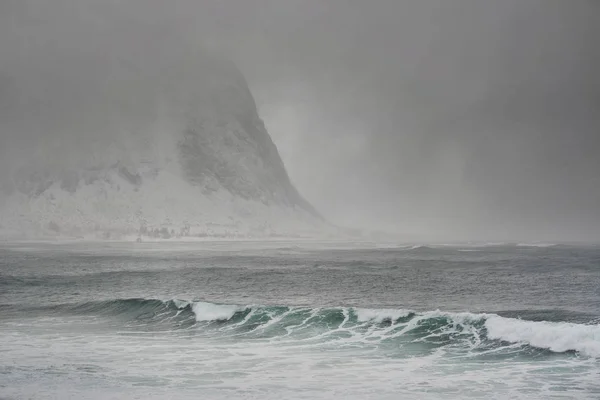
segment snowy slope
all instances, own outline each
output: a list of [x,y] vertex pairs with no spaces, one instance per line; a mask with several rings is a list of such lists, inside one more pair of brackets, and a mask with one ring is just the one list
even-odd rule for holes
[[[36,237],[52,236],[93,238],[222,236],[229,237],[317,236],[334,231],[292,185],[277,150],[257,112],[254,100],[241,73],[230,63],[216,58],[204,57],[199,61],[163,65],[155,70],[144,68],[145,76],[125,71],[117,74],[111,64],[101,91],[76,93],[87,101],[77,107],[55,107],[57,116],[48,111],[47,121],[61,121],[57,126],[49,126],[45,141],[29,144],[23,153],[28,155],[4,171],[0,180],[0,233],[13,236]],[[68,81],[69,77],[57,75],[58,80]],[[122,107],[112,106],[116,100]]]

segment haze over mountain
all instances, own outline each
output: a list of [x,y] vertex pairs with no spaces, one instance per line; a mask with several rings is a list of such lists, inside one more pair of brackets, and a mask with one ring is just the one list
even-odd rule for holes
[[[329,221],[338,225],[378,229],[425,240],[600,241],[600,54],[600,2],[593,0],[371,0],[228,0],[128,0],[9,0],[0,2],[0,169],[14,169],[33,155],[32,144],[48,150],[52,144],[100,142],[105,144],[140,131],[185,131],[175,105],[194,87],[195,75],[173,71],[192,65],[201,46],[232,60],[245,75],[259,111],[296,188]],[[170,77],[157,84],[152,80],[170,68]],[[163,96],[160,87],[168,86],[170,94]]]
[[[75,21],[78,34],[68,33],[40,43],[11,60],[21,67],[19,74],[3,73],[2,156],[0,223],[5,234],[32,237],[44,236],[113,238],[134,235],[168,238],[175,236],[259,237],[321,235],[326,224],[320,215],[298,192],[291,183],[278,152],[257,112],[256,105],[243,76],[231,62],[198,47],[183,46],[179,43],[149,40],[148,46],[132,52],[130,44],[121,42],[119,35],[99,46],[93,41],[107,26],[83,26],[87,21]],[[131,28],[118,23],[110,25],[111,30]]]

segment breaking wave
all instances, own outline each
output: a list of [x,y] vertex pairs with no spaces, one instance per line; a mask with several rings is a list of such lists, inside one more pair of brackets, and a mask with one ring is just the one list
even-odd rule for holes
[[346,346],[361,345],[394,347],[399,348],[418,345],[425,349],[446,348],[462,348],[471,352],[518,351],[547,351],[555,353],[575,352],[588,357],[600,357],[600,323],[585,324],[565,322],[535,321],[506,317],[495,314],[455,313],[438,311],[420,312],[398,309],[322,308],[279,306],[243,306],[196,301],[143,299],[122,299],[117,300],[45,307],[45,312],[108,316],[114,319],[120,319],[132,325],[172,329],[183,328],[194,329],[212,336],[235,337],[245,336],[257,339],[311,341],[322,343],[334,343]]
[[196,302],[192,304],[192,309],[195,315],[196,321],[225,321],[229,320],[238,312],[244,312],[247,308],[234,305],[220,305],[212,303],[202,302]]

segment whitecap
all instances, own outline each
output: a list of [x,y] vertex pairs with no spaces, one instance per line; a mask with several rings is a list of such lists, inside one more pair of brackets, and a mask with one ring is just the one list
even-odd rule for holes
[[577,351],[585,355],[593,357],[600,357],[600,325],[584,325],[564,322],[528,321],[494,316],[488,318],[485,323],[488,338],[517,343],[526,343],[535,347],[548,349],[554,352]]
[[192,309],[196,316],[196,321],[226,321],[232,318],[236,312],[247,310],[247,306],[231,305],[224,305],[205,302],[193,302]]
[[356,315],[359,322],[366,322],[370,321],[380,323],[386,320],[396,321],[397,319],[408,317],[412,312],[408,310],[398,309],[373,309],[355,308],[354,311]]

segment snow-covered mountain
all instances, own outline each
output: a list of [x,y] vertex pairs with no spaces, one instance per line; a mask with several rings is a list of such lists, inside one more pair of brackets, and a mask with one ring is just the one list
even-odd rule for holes
[[56,70],[45,78],[44,84],[68,91],[66,97],[46,98],[36,91],[23,102],[22,120],[39,105],[35,128],[42,132],[14,149],[22,155],[2,171],[0,198],[0,230],[5,236],[34,237],[160,238],[206,236],[229,237],[318,236],[333,230],[292,185],[279,154],[259,115],[252,95],[243,76],[232,63],[213,56],[196,58],[174,57],[173,61],[143,68],[98,58],[84,58],[83,63],[96,63],[95,82],[77,82],[77,78]]

